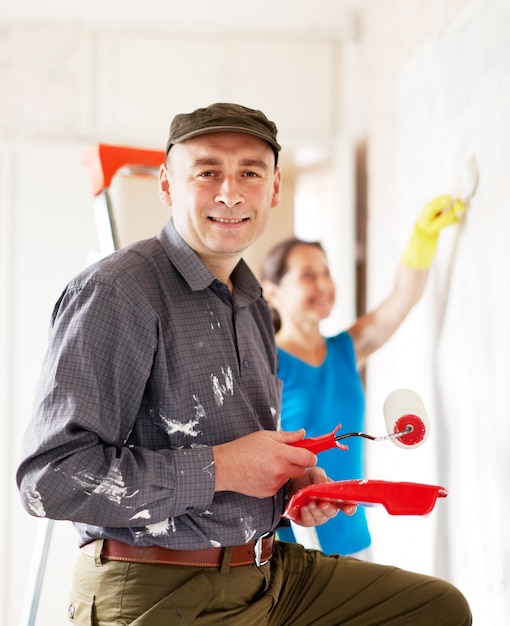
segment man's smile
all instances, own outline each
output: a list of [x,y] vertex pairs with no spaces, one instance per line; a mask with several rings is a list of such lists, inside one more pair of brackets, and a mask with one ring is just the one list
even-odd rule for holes
[[248,219],[249,218],[229,218],[213,217],[209,217],[212,221],[224,223],[240,223]]

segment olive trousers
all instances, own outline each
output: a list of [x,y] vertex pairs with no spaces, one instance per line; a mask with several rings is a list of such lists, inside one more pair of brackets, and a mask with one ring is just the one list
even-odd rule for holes
[[267,564],[230,567],[227,549],[221,568],[209,568],[103,561],[81,554],[76,566],[68,611],[68,620],[73,624],[81,626],[201,626],[212,625],[237,626],[372,626],[381,625],[404,626],[469,626],[472,622],[470,610],[465,597],[451,584],[439,579],[348,557],[324,555],[320,552],[305,549],[299,544],[277,542],[274,555]]

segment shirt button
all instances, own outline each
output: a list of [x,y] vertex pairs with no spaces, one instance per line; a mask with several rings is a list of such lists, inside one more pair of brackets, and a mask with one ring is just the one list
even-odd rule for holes
[[70,619],[73,619],[75,615],[75,607],[72,605],[70,605],[68,611],[68,615]]
[[249,361],[245,359],[243,362],[243,366],[246,368],[250,367],[249,366]]

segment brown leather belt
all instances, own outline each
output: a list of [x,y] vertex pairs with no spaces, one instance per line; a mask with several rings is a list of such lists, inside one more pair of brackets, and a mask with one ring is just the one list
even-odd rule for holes
[[[151,564],[159,564],[201,567],[221,567],[226,550],[231,551],[230,566],[240,566],[256,564],[261,565],[268,561],[272,557],[274,546],[274,534],[260,539],[258,541],[226,548],[207,548],[199,550],[174,550],[156,546],[135,546],[110,539],[104,539],[101,554],[101,559]],[[81,551],[91,557],[95,556],[96,542],[101,540],[96,540],[81,547]]]

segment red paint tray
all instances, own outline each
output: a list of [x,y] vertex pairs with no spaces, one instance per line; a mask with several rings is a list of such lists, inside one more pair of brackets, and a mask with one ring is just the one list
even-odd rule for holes
[[449,493],[441,486],[407,482],[396,482],[380,480],[366,480],[362,479],[316,484],[302,488],[292,496],[282,516],[294,521],[299,521],[301,507],[313,500],[318,500],[339,503],[340,502],[365,505],[380,504],[386,508],[387,512],[393,515],[426,515],[432,511],[438,497],[446,497]]

